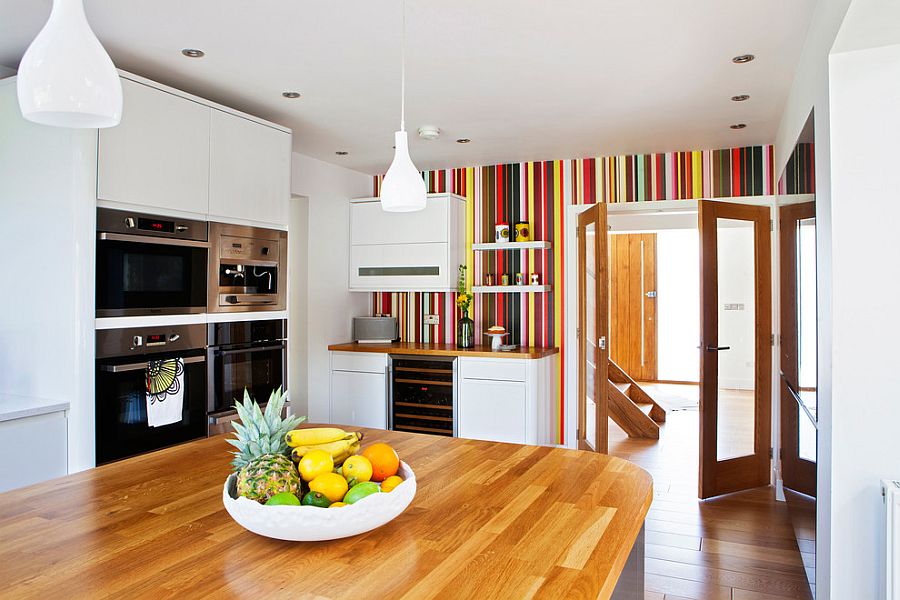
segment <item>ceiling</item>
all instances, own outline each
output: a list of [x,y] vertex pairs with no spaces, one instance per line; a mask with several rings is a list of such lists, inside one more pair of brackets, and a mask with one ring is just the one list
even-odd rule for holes
[[[616,0],[407,0],[407,127],[411,132],[410,152],[419,169],[618,154],[729,147],[773,142],[816,0],[755,0],[751,3],[717,0],[623,2]],[[85,0],[88,19],[118,67],[293,128],[295,151],[368,173],[384,173],[392,156],[393,134],[399,123],[400,0],[344,0],[340,2],[300,0]],[[0,65],[14,67],[50,12],[51,0],[0,0]],[[419,140],[414,131],[422,125],[437,125],[445,133],[436,141]],[[732,56],[752,52],[758,59],[742,66],[731,63]],[[206,51],[205,58],[188,59],[179,52],[188,46]],[[280,96],[284,90],[298,90],[304,97],[292,100]],[[732,103],[730,96],[747,93],[751,100]],[[730,123],[747,123],[744,130],[730,130]],[[470,144],[456,144],[456,138],[471,138]]]

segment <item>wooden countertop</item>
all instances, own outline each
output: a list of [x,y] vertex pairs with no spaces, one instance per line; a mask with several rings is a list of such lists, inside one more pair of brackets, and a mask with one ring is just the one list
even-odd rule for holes
[[395,520],[374,531],[348,539],[314,543],[287,542],[260,537],[238,526],[224,510],[221,497],[230,457],[224,436],[204,439],[0,495],[0,576],[5,594],[12,597],[221,598],[520,598],[532,595],[551,598],[609,598],[649,509],[652,495],[651,476],[632,463],[603,455],[550,447],[524,446],[366,429],[365,442],[389,441],[417,473],[418,493],[409,508]]
[[353,352],[377,352],[395,354],[443,356],[467,356],[485,358],[539,359],[559,353],[558,348],[519,347],[511,351],[492,351],[490,345],[477,345],[472,348],[466,349],[457,348],[455,344],[394,342],[390,343],[353,343],[333,344],[328,346],[328,350],[332,351]]

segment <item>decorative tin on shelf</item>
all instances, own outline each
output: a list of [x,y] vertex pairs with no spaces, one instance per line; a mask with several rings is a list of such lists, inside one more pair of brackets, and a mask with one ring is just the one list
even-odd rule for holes
[[506,243],[510,242],[510,229],[508,224],[504,222],[498,222],[495,227],[495,243]]
[[528,222],[524,221],[519,221],[514,224],[514,241],[519,242],[524,242],[531,241],[530,234],[530,227]]
[[540,285],[540,274],[536,273],[532,273],[530,276],[530,281],[531,285]]
[[501,275],[500,281],[500,285],[506,286],[509,285],[509,275],[505,273]]
[[483,277],[483,285],[486,286],[493,286],[495,282],[493,273],[486,273]]
[[524,274],[518,271],[515,275],[515,284],[518,285],[524,285],[525,281]]

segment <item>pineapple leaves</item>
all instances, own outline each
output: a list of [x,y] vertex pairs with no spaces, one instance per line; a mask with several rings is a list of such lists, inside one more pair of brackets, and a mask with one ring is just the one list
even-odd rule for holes
[[231,463],[236,471],[240,471],[243,467],[267,454],[285,455],[289,452],[285,439],[285,434],[306,420],[305,416],[291,415],[284,419],[281,418],[288,395],[281,387],[271,392],[264,411],[250,395],[249,391],[245,389],[242,401],[233,404],[241,422],[232,421],[235,437],[226,441],[237,450]]

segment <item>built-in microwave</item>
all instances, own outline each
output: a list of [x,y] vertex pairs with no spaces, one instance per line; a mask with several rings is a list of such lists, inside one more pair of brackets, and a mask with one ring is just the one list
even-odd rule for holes
[[207,222],[174,218],[102,208],[98,208],[97,216],[96,285],[96,317],[197,313],[205,312],[207,301],[207,270],[209,251]]

